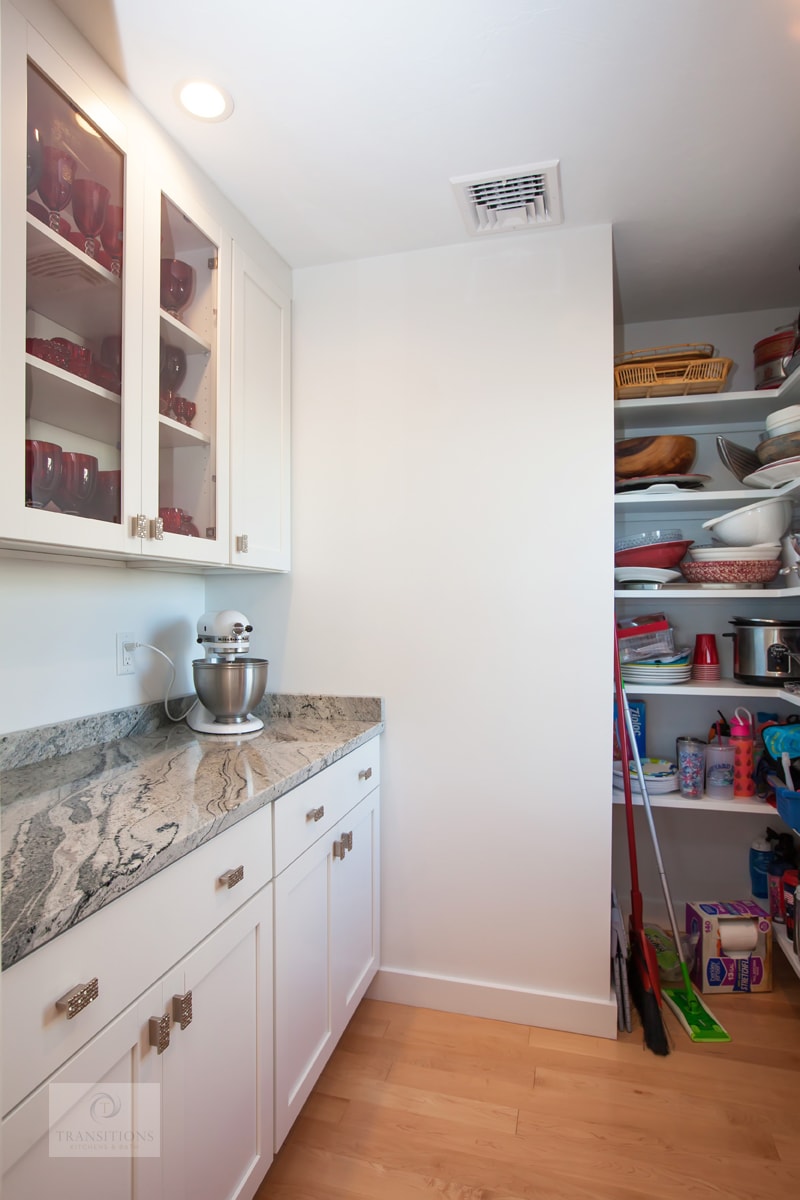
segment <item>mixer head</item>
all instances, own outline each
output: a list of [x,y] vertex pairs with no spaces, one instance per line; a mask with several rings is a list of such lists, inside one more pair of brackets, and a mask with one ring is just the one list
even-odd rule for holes
[[206,612],[197,621],[197,641],[203,647],[207,660],[232,662],[248,654],[250,646],[250,634],[253,629],[246,616],[237,610],[224,610],[217,612]]

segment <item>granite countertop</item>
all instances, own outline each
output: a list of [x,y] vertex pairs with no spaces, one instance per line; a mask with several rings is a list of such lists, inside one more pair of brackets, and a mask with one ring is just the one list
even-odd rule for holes
[[[271,695],[255,710],[265,721],[264,731],[236,738],[195,733],[184,724],[144,723],[145,731],[91,744],[84,718],[77,748],[0,770],[0,844],[2,848],[2,968],[6,968],[214,836],[287,792],[383,731],[383,711],[380,699]],[[12,746],[14,735],[5,738],[5,762],[18,760],[22,750],[30,759],[71,742],[61,727],[50,727],[38,740],[30,730]],[[111,729],[119,731],[119,714],[103,714],[112,720]]]

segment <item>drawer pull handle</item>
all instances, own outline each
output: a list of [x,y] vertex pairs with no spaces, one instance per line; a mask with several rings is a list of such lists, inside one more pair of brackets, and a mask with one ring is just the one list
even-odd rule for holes
[[165,1013],[160,1017],[151,1017],[149,1020],[149,1042],[150,1046],[155,1047],[158,1055],[161,1055],[169,1045],[170,1039],[170,1018],[169,1013]]
[[372,769],[373,768],[369,767],[364,770],[359,771],[358,778],[361,780],[369,780],[372,776]]
[[229,889],[242,881],[244,876],[244,865],[241,865],[236,868],[226,871],[219,878],[219,883],[223,886]]
[[311,809],[306,815],[306,821],[312,821],[317,822],[324,817],[325,810],[323,805],[319,807]]
[[352,831],[342,833],[341,838],[343,846],[346,851],[352,851],[353,847],[353,836]]
[[342,840],[336,840],[333,844],[333,858],[344,859],[346,853],[346,849]]
[[72,1019],[99,996],[99,979],[95,977],[87,983],[78,985],[56,1001],[56,1009],[66,1012],[66,1019]]
[[177,994],[173,996],[173,1018],[180,1026],[181,1030],[185,1030],[192,1021],[192,991],[190,990],[181,996]]

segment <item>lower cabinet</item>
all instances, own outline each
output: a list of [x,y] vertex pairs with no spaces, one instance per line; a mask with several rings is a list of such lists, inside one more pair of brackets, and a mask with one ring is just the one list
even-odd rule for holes
[[250,1200],[272,1161],[272,884],[267,885],[12,1112],[3,1123],[3,1200],[32,1200],[56,1195],[62,1200],[83,1200],[88,1194],[112,1200]]
[[275,1149],[280,1147],[332,1051],[377,970],[379,959],[379,791],[377,787],[293,862],[275,879]]

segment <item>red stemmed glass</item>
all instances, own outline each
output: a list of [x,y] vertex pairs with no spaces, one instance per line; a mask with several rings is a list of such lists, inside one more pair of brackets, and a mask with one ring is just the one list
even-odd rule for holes
[[74,158],[62,148],[53,146],[42,146],[42,166],[37,191],[48,210],[49,227],[58,233],[61,225],[60,212],[68,205],[72,195],[76,166]]
[[89,506],[95,492],[98,468],[98,461],[96,457],[86,454],[68,451],[62,453],[61,478],[53,497],[54,501],[63,513],[74,515],[88,515]]
[[185,351],[180,347],[164,343],[162,360],[160,372],[160,411],[165,415],[169,412],[170,407],[174,407],[177,392],[186,376],[187,364]]
[[108,189],[95,180],[81,178],[74,181],[72,192],[72,209],[75,222],[79,230],[84,236],[84,253],[91,258],[95,258],[95,240],[101,233],[104,226],[110,194]]
[[162,308],[177,318],[190,302],[194,287],[194,269],[188,264],[180,260],[172,259],[161,259],[161,270],[160,301]]
[[123,211],[122,206],[108,204],[106,211],[106,216],[100,234],[103,245],[111,260],[111,272],[117,276],[121,276],[121,269],[123,238]]
[[26,439],[26,506],[37,508],[45,507],[54,494],[60,482],[61,475],[62,450],[59,445],[39,440]]

